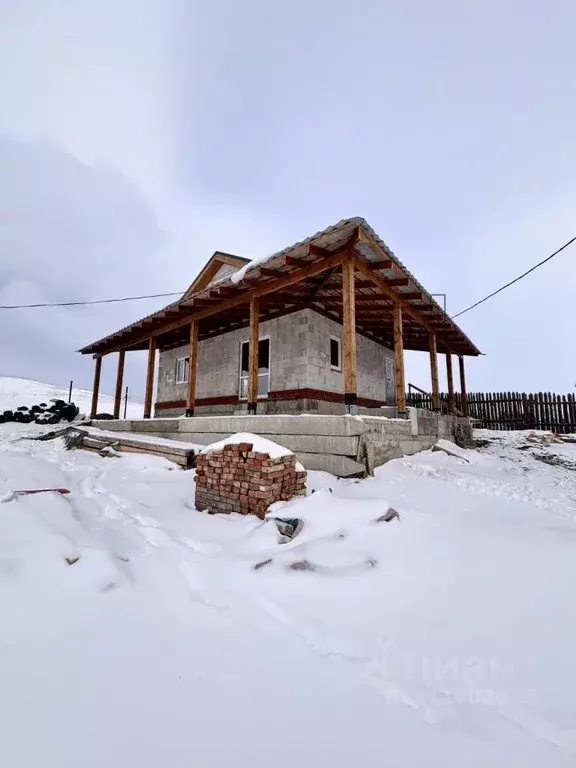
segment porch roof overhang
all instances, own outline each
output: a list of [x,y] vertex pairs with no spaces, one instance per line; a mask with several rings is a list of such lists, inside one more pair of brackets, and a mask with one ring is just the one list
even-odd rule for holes
[[342,321],[341,276],[340,266],[345,259],[353,260],[357,275],[355,284],[356,324],[358,332],[378,342],[393,346],[393,309],[399,305],[402,309],[405,350],[429,351],[431,332],[436,336],[440,351],[449,351],[458,355],[478,356],[480,351],[361,217],[344,220],[263,260],[248,263],[239,272],[192,293],[188,292],[179,300],[81,349],[82,354],[103,355],[123,349],[146,349],[150,338],[155,337],[159,350],[187,343],[190,320],[198,319],[200,339],[213,337],[249,325],[249,300],[259,297],[261,322],[308,307],[338,322]]

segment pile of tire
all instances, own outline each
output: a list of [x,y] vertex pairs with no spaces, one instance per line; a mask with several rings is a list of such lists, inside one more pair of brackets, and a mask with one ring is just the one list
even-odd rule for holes
[[14,410],[6,410],[0,414],[0,423],[14,422],[26,424],[33,423],[44,425],[48,424],[53,425],[64,421],[71,422],[79,416],[79,410],[74,403],[67,403],[62,400],[52,400],[50,406],[46,403],[41,403],[30,407],[26,406],[21,406]]

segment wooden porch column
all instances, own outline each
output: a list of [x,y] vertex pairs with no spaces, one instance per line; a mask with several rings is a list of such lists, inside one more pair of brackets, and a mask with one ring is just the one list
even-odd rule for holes
[[259,341],[259,302],[258,298],[253,298],[250,302],[250,325],[249,348],[249,367],[248,390],[248,414],[257,414],[258,392],[258,363]]
[[114,406],[114,419],[120,419],[120,414],[122,398],[122,391],[123,377],[126,349],[121,349],[118,354],[117,373]]
[[468,400],[466,386],[465,371],[464,356],[459,356],[459,360],[460,382],[461,391],[462,409],[464,416],[468,416],[469,414]]
[[144,408],[144,418],[151,418],[154,379],[156,348],[156,337],[150,337],[149,343],[147,369],[146,384]]
[[342,291],[343,313],[343,362],[344,384],[344,401],[347,409],[356,404],[357,396],[357,365],[356,340],[355,292],[354,262],[350,259],[345,259],[342,264]]
[[432,398],[432,406],[434,411],[440,411],[439,385],[438,378],[437,349],[436,335],[430,331],[429,336],[430,364],[431,368]]
[[402,307],[398,304],[394,304],[394,343],[395,365],[396,401],[398,415],[404,415],[406,411],[405,378],[404,369],[403,323],[402,320]]
[[452,358],[451,353],[452,352],[448,351],[445,353],[446,359],[447,386],[448,388],[448,413],[453,414],[455,413],[455,405],[454,388],[453,379]]
[[188,382],[187,393],[186,408],[185,417],[192,417],[194,413],[196,389],[198,350],[198,320],[192,320],[190,325],[189,348]]
[[97,356],[95,360],[95,364],[93,386],[92,398],[90,416],[91,419],[95,418],[98,411],[98,400],[102,361],[102,356]]

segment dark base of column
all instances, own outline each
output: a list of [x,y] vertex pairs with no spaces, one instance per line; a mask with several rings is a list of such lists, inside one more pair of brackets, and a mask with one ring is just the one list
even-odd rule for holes
[[345,405],[355,405],[357,400],[357,394],[355,393],[345,393],[344,396],[344,401]]
[[253,403],[248,403],[247,409],[248,415],[256,415],[257,413],[257,403],[255,402]]
[[193,407],[191,408],[187,408],[185,412],[185,416],[188,417],[193,417],[194,415],[194,409]]
[[151,418],[151,415],[149,414],[144,414],[143,418],[147,419]]
[[406,418],[407,412],[405,411],[397,411],[397,417],[400,418]]

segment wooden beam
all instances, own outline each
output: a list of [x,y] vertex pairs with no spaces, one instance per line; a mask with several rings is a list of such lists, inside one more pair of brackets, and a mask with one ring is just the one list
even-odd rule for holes
[[[302,268],[289,273],[275,281],[259,283],[253,287],[221,302],[214,303],[195,311],[192,304],[190,314],[163,325],[149,332],[140,334],[127,344],[130,348],[152,337],[156,337],[183,327],[189,325],[192,319],[199,320],[247,303],[253,298],[276,292],[315,276],[342,263],[345,256],[345,251],[338,251],[327,258],[308,263]],[[106,350],[106,353],[117,351],[127,343],[124,342]]]
[[439,411],[440,409],[439,386],[437,356],[437,342],[435,332],[430,332],[429,337],[429,349],[431,373],[432,395],[432,406],[435,411]]
[[248,390],[248,414],[256,414],[257,410],[258,396],[258,363],[259,341],[259,302],[258,298],[253,298],[250,302],[250,325],[249,348],[249,367]]
[[405,292],[401,294],[404,300],[422,300],[423,298],[423,293],[419,291],[416,291],[412,292]]
[[357,371],[356,348],[356,335],[354,265],[352,259],[346,259],[342,265],[342,301],[343,323],[343,362],[344,384],[344,397],[345,405],[349,408],[356,404],[357,394]]
[[153,394],[156,348],[156,337],[150,337],[149,342],[147,368],[146,383],[144,409],[143,418],[151,418]]
[[410,285],[410,280],[407,278],[394,278],[392,279],[387,279],[386,281],[390,287],[402,287]]
[[384,259],[373,262],[369,262],[370,269],[375,270],[380,270],[391,269],[394,265],[391,259]]
[[406,409],[404,358],[403,324],[402,317],[402,309],[398,304],[394,308],[394,343],[395,365],[396,401],[398,415],[405,415]]
[[285,264],[289,266],[299,268],[305,265],[306,261],[305,262],[306,254],[303,258],[298,258],[291,256],[285,256]]
[[114,410],[113,414],[115,419],[120,419],[120,414],[122,398],[122,393],[123,377],[125,358],[125,349],[121,349],[118,354],[117,373],[114,406]]
[[263,267],[257,267],[261,275],[266,277],[277,278],[282,276],[282,273],[280,271]]
[[450,352],[446,352],[445,356],[446,358],[447,387],[448,391],[448,411],[451,415],[455,413],[455,408],[454,387],[453,380],[452,357]]
[[467,392],[466,386],[465,369],[464,357],[460,355],[458,359],[459,361],[460,382],[462,409],[464,416],[469,416],[469,410]]
[[370,279],[381,291],[385,295],[392,299],[403,309],[403,314],[410,317],[417,323],[425,328],[430,332],[434,332],[433,326],[428,321],[420,312],[419,309],[414,307],[408,302],[403,299],[401,294],[395,292],[381,276],[376,272],[369,269],[368,264],[366,260],[355,255],[353,258],[355,265],[358,271]]
[[198,321],[194,320],[190,323],[189,346],[188,384],[187,389],[186,410],[185,414],[187,418],[194,415],[194,411],[196,395],[197,369],[198,353],[198,329],[199,325]]
[[102,361],[102,356],[96,356],[95,361],[93,388],[90,416],[91,420],[95,418],[98,411],[98,400]]

